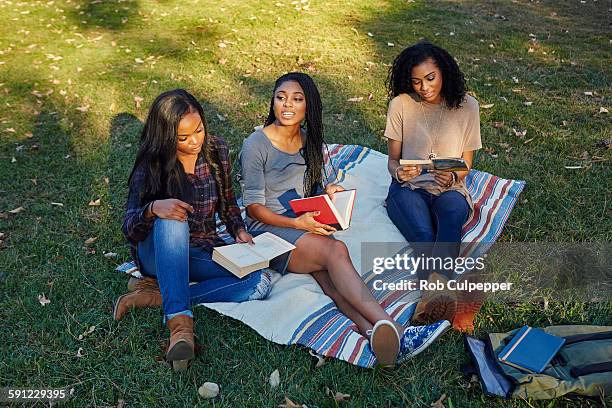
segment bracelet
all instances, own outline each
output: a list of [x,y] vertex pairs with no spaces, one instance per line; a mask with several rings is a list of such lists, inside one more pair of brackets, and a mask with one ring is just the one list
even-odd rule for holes
[[398,175],[398,172],[401,168],[403,166],[399,165],[401,166],[396,167],[395,172],[394,171],[395,178],[398,182],[402,182],[402,179],[401,181]]
[[456,183],[457,179],[458,178],[456,173],[453,170],[451,173],[452,179],[449,184],[448,184],[444,187],[449,188]]

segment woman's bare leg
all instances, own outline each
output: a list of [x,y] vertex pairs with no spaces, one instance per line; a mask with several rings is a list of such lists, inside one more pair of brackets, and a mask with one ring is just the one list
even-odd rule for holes
[[372,329],[373,325],[354,308],[338,291],[326,270],[312,272],[311,274],[322,288],[323,292],[333,300],[339,310],[358,326],[359,331],[362,335],[366,336],[367,331]]
[[[292,253],[288,267],[289,272],[300,273],[311,273],[323,270],[327,271],[332,282],[339,293],[352,307],[372,325],[381,320],[395,321],[386,312],[374,298],[355,269],[350,259],[348,251],[344,243],[324,236],[309,233],[302,236],[296,243],[296,248]],[[399,332],[403,331],[402,326],[395,322]]]

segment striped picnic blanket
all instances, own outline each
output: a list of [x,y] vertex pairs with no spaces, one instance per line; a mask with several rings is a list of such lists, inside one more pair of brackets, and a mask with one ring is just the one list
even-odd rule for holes
[[[338,310],[310,275],[288,274],[284,276],[274,273],[273,288],[267,300],[241,303],[212,303],[205,306],[244,322],[268,340],[281,344],[298,344],[311,348],[319,355],[338,358],[361,367],[372,367],[376,362],[367,340],[357,332],[352,322]],[[354,188],[358,191],[350,229],[338,232],[333,235],[346,244],[356,269],[361,272],[361,246],[362,242],[405,242],[404,238],[388,218],[384,204],[391,178],[387,171],[387,156],[372,149],[356,145],[335,145],[329,145],[329,154],[326,158],[327,174],[337,173],[337,180],[345,189]],[[465,181],[474,202],[474,210],[463,230],[463,254],[480,255],[498,238],[525,182],[503,179],[484,172],[472,170]],[[408,324],[420,295],[418,291],[400,295],[397,291],[373,291],[375,296],[394,319],[404,325]],[[406,275],[392,272],[384,275],[384,281],[397,281]],[[362,274],[364,281],[371,287],[375,274],[369,270]],[[220,224],[220,233],[231,240],[224,230]]]

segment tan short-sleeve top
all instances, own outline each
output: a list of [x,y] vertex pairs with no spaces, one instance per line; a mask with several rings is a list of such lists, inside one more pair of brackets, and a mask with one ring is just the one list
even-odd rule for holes
[[[477,150],[482,148],[480,130],[479,105],[476,99],[468,94],[459,109],[449,109],[443,104],[432,104],[424,101],[420,102],[418,95],[406,94],[400,94],[391,100],[388,110],[386,126],[384,137],[402,142],[402,159],[427,159],[432,151],[439,157],[461,157],[463,152]],[[458,182],[448,188],[441,187],[435,182],[433,174],[425,173],[403,183],[403,186],[413,189],[422,188],[433,194],[438,195],[447,190],[456,190],[466,197],[468,203],[472,208],[472,202],[463,181]]]

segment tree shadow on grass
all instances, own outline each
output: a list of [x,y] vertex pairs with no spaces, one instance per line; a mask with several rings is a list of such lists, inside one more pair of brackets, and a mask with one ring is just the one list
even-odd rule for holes
[[93,26],[97,26],[111,30],[123,30],[129,27],[134,26],[136,21],[141,19],[139,15],[140,5],[140,0],[129,0],[125,1],[117,0],[99,0],[95,1],[87,0],[81,0],[78,8],[70,8],[69,15],[74,22],[83,28],[89,29]]

